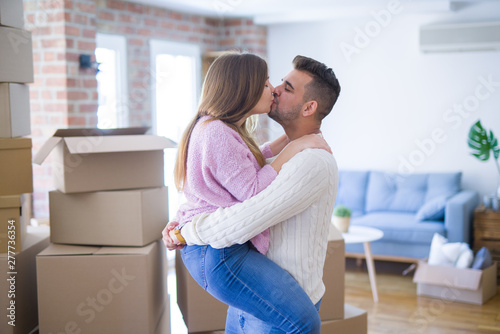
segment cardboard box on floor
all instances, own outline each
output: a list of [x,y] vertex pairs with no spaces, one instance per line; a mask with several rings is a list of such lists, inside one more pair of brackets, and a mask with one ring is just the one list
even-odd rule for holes
[[24,25],[23,1],[9,0],[0,0],[0,26],[8,26],[17,28],[22,29]]
[[341,334],[367,334],[368,331],[367,326],[367,313],[366,311],[350,305],[345,304],[344,309],[344,319],[322,321],[321,326],[321,332],[326,334],[330,333]]
[[33,183],[31,150],[32,144],[30,138],[14,138],[10,139],[0,138],[0,196],[20,195],[20,194],[33,192]]
[[[15,261],[13,269],[9,271],[9,266],[14,264],[9,261],[8,254],[0,254],[0,287],[0,307],[4,315],[0,325],[0,333],[7,334],[23,334],[30,333],[38,324],[37,292],[36,275],[36,255],[49,245],[49,232],[35,233],[27,232],[22,250],[14,255]],[[8,293],[13,290],[16,298],[9,298],[15,296]],[[8,324],[14,320],[15,327]],[[12,290],[10,282],[15,283]],[[11,299],[16,303],[11,306]],[[18,274],[9,274],[9,272],[14,272]],[[14,313],[11,318],[11,311]]]
[[144,247],[102,247],[76,246],[52,244],[37,256],[37,269],[39,326],[40,334],[68,332],[119,334],[154,334],[167,301],[166,272],[167,266],[164,245],[160,239]]
[[34,158],[34,163],[41,164],[53,149],[55,151],[52,157],[54,184],[57,190],[66,193],[86,192],[108,190],[134,189],[160,187],[164,186],[163,149],[175,147],[175,143],[165,137],[149,135],[144,135],[148,128],[127,128],[125,129],[66,129],[58,130],[42,147]]
[[[191,276],[183,263],[179,252],[176,252],[176,259],[177,293],[178,304],[189,332],[210,332],[224,329],[227,311],[228,306],[214,298],[207,292],[201,288]],[[345,251],[344,242],[341,233],[331,226],[323,276],[323,280],[326,290],[322,300],[320,311],[320,316],[321,320],[325,320],[344,319]]]
[[327,320],[344,319],[344,313],[345,261],[345,244],[341,233],[331,224],[328,240],[329,240],[328,245],[323,274],[323,280],[326,290],[321,303],[320,314],[321,320]]
[[228,306],[215,298],[202,288],[199,285],[192,277],[183,263],[180,252],[176,251],[175,263],[177,286],[177,302],[182,314],[189,333],[200,332],[210,332],[224,329],[225,325]]
[[496,295],[497,289],[497,263],[484,270],[469,269],[461,269],[453,267],[439,266],[430,265],[425,262],[420,261],[414,276],[413,281],[417,283],[417,295],[423,295],[453,301],[457,301],[481,305]]
[[29,89],[28,85],[9,83],[0,83],[0,137],[7,138],[20,137],[30,135],[31,130],[30,123],[30,110]]
[[90,245],[127,246],[144,246],[161,237],[161,233],[168,221],[168,191],[166,187],[133,190],[107,191],[85,193],[67,194],[57,191],[49,192],[51,236],[51,243]]
[[22,215],[22,203],[20,195],[15,195],[13,196],[0,196],[0,254],[20,251],[24,242],[26,231],[27,218]]
[[[0,26],[0,82],[21,83],[30,83],[34,82],[33,60],[32,43],[31,32],[15,28]],[[3,1],[15,2],[19,1],[5,0]]]
[[171,332],[171,321],[170,300],[170,296],[167,295],[167,300],[166,300],[164,309],[161,315],[161,317],[154,333],[157,334],[170,334]]

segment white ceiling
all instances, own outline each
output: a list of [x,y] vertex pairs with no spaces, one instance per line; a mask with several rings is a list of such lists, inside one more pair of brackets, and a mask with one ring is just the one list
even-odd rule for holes
[[[371,11],[387,8],[391,0],[130,0],[137,3],[141,3],[189,13],[215,17],[246,17],[253,18],[257,24],[268,24],[290,22],[299,22],[342,17],[368,16]],[[457,11],[464,7],[488,0],[466,0],[462,1],[454,0],[392,0],[397,4],[404,7],[406,12],[444,12]]]

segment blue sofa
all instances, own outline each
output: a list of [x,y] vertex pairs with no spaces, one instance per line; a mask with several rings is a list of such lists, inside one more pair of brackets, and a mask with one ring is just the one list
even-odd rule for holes
[[[383,258],[390,257],[422,259],[428,256],[433,235],[437,232],[446,237],[451,242],[466,242],[470,244],[473,212],[479,202],[478,192],[461,189],[461,172],[454,173],[400,174],[375,171],[341,171],[339,173],[339,186],[336,205],[343,204],[352,210],[351,224],[378,228],[384,232],[384,237],[380,240],[371,243],[371,249],[375,258]],[[346,246],[346,253],[363,253],[363,244],[350,244]]]

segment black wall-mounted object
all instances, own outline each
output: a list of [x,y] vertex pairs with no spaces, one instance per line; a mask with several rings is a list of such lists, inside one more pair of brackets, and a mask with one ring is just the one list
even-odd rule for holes
[[92,68],[92,64],[91,57],[92,56],[83,54],[79,56],[79,58],[80,68],[85,69]]
[[94,69],[96,74],[99,72],[99,63],[96,62],[91,60],[91,55],[89,55],[83,54],[79,56],[79,60],[80,68],[83,69]]

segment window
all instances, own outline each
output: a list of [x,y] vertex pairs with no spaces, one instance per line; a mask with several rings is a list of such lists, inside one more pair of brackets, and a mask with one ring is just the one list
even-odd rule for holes
[[[178,143],[186,127],[196,112],[200,83],[200,52],[198,47],[194,45],[152,40],[150,44],[152,82],[151,83],[153,112],[152,116],[154,133],[167,137]],[[173,219],[180,204],[181,198],[174,185],[173,173],[177,149],[165,149],[164,159],[165,163],[165,184],[169,189],[169,218]],[[178,318],[182,316],[176,304],[177,297],[175,283],[175,279],[168,278],[168,290],[171,297],[171,309],[173,317]],[[187,329],[182,323],[172,323],[172,331],[178,333],[187,333]],[[167,252],[167,258],[172,261],[175,253]],[[171,270],[168,275],[174,275]]]
[[[186,127],[196,112],[200,83],[200,51],[198,46],[194,45],[162,41],[152,40],[150,44],[152,74],[153,122],[153,131],[158,135],[165,136],[178,143]],[[169,188],[169,214],[171,218],[175,217],[176,212],[181,200],[174,185],[173,172],[177,149],[165,149],[165,183]]]
[[128,126],[128,108],[127,87],[126,64],[126,42],[125,37],[115,35],[97,34],[97,47],[95,52],[96,60],[99,64],[99,71],[96,76],[98,84],[98,128],[116,128]]

